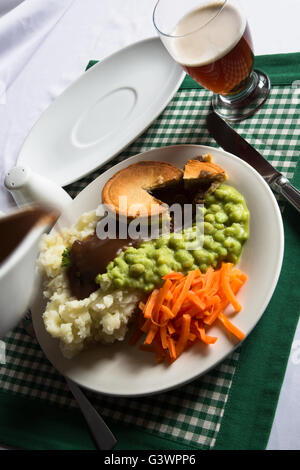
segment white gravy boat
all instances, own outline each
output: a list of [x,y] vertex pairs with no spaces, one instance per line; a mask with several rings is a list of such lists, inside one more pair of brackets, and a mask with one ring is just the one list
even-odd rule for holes
[[4,335],[18,323],[27,309],[34,294],[34,290],[36,271],[36,261],[39,249],[40,236],[52,228],[64,207],[71,203],[72,199],[65,190],[52,182],[24,167],[15,167],[7,175],[4,182],[5,186],[12,194],[19,208],[6,215],[0,213],[0,337]]

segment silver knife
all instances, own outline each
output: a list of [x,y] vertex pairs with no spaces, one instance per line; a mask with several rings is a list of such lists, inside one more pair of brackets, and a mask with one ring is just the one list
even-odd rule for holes
[[207,127],[210,134],[223,149],[239,157],[253,167],[265,180],[271,187],[275,191],[280,194],[300,212],[300,192],[290,183],[288,179],[277,170],[254,148],[244,139],[228,124],[221,118],[216,113],[212,112],[207,116]]

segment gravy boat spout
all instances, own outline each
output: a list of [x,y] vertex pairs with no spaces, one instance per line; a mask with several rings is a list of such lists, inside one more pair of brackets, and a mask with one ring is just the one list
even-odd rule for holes
[[5,216],[0,216],[0,337],[4,335],[19,322],[29,305],[34,292],[34,284],[36,272],[36,261],[39,249],[39,244],[41,235],[49,230],[55,223],[59,215],[58,211],[41,206],[28,206],[22,210],[15,211]]

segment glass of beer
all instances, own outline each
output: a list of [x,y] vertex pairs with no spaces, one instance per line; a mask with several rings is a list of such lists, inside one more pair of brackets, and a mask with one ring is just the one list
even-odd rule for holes
[[214,93],[212,101],[213,109],[223,118],[231,122],[243,120],[253,114],[266,100],[270,91],[270,80],[265,73],[253,69],[254,57],[252,39],[246,18],[237,0],[158,0],[153,13],[153,22],[165,47],[177,63],[198,83]]

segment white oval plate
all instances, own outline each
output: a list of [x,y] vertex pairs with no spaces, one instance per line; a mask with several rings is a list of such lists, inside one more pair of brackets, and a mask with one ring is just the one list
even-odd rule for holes
[[[76,197],[67,214],[63,215],[59,222],[61,227],[71,225],[83,212],[95,209],[100,203],[102,187],[114,173],[130,164],[143,160],[156,160],[170,162],[182,168],[188,159],[204,153],[212,153],[213,161],[225,169],[228,175],[228,182],[240,191],[245,197],[250,213],[250,237],[245,246],[239,266],[249,277],[237,297],[243,306],[242,311],[233,318],[234,324],[248,335],[261,317],[270,300],[278,280],[283,258],[284,238],[281,214],[274,196],[269,187],[258,173],[247,164],[235,156],[218,149],[197,145],[178,145],[151,150],[127,159],[102,174],[89,185]],[[38,340],[47,357],[60,372],[82,386],[97,392],[113,395],[134,396],[151,394],[173,388],[192,380],[211,369],[233,351],[237,344],[230,340],[220,324],[211,328],[210,334],[219,338],[212,346],[196,345],[187,351],[171,365],[156,364],[154,355],[141,351],[136,347],[128,345],[126,341],[107,346],[100,345],[95,348],[81,353],[71,360],[65,359],[60,352],[57,340],[52,339],[45,329],[42,318],[42,314],[45,304],[40,293],[32,308],[33,322]]]
[[151,124],[167,105],[178,89],[185,75],[181,67],[176,64],[162,44],[159,38],[155,37],[138,42],[119,51],[96,64],[86,72],[52,103],[32,129],[21,150],[18,159],[18,164],[26,165],[39,174],[44,176],[62,186],[72,183],[96,169],[112,158],[132,142]]

